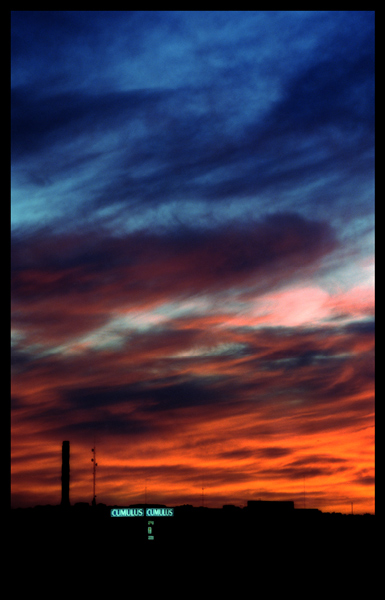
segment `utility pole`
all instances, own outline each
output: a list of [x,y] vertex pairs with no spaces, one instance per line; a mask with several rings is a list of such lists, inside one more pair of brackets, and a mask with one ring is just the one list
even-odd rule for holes
[[96,496],[95,492],[96,474],[96,469],[97,465],[96,460],[96,447],[94,442],[94,447],[91,451],[93,452],[93,457],[90,462],[93,462],[93,495],[92,506],[96,507]]

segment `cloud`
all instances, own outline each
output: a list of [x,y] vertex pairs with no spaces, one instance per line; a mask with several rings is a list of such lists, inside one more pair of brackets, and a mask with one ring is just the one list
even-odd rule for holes
[[[258,13],[225,15],[221,27],[215,14],[211,18],[216,24],[208,47],[205,37],[198,37],[190,22],[202,23],[199,15],[171,15],[175,28],[161,14],[154,18],[134,12],[125,14],[121,24],[115,13],[107,14],[125,41],[100,31],[100,17],[95,13],[88,24],[81,14],[44,17],[64,40],[66,50],[78,65],[71,80],[61,85],[45,85],[37,78],[17,78],[12,90],[12,139],[13,183],[30,196],[44,185],[53,207],[61,198],[81,220],[96,219],[98,210],[115,224],[122,212],[132,220],[134,211],[138,216],[151,206],[162,206],[174,200],[180,206],[199,200],[207,204],[252,198],[254,206],[264,207],[266,201],[273,202],[276,211],[294,207],[287,195],[294,189],[302,189],[301,198],[296,195],[295,202],[306,213],[313,198],[321,207],[334,205],[341,194],[346,196],[353,180],[369,186],[374,168],[373,141],[374,70],[373,17],[372,13],[335,15],[328,23],[329,14],[302,15]],[[94,32],[108,56],[114,47],[113,64],[120,73],[129,72],[137,84],[118,85],[114,78],[104,81],[111,65],[100,65],[100,84],[78,85],[86,75],[83,63],[90,32]],[[173,66],[180,69],[178,82],[170,85],[166,68],[152,68],[157,53],[150,46],[151,39],[164,61],[182,54],[183,60]],[[306,41],[319,52],[304,53],[301,45],[305,31],[314,31],[314,38]],[[301,34],[300,40],[289,33],[282,19],[289,19]],[[32,14],[30,31],[45,26]],[[64,51],[57,68],[68,69]],[[80,32],[70,43],[69,26]],[[345,24],[347,18],[350,37],[336,23]],[[152,77],[140,77],[142,69],[151,71]],[[170,38],[168,45],[163,38],[165,28]],[[279,50],[280,60],[272,52],[272,46]],[[159,85],[152,83],[161,73]]]
[[[373,332],[365,327],[330,327],[311,330],[274,328],[241,331],[230,327],[222,334],[221,328],[207,331],[202,327],[185,328],[185,321],[171,321],[157,331],[138,331],[121,346],[99,351],[84,349],[81,353],[41,356],[30,349],[14,366],[19,375],[12,388],[19,412],[27,405],[36,412],[30,418],[50,429],[58,419],[66,421],[59,426],[73,431],[113,431],[117,434],[136,430],[136,435],[151,434],[164,430],[174,431],[173,421],[186,424],[196,419],[215,420],[219,410],[222,418],[258,412],[262,417],[258,426],[252,421],[249,428],[260,435],[264,428],[273,426],[279,417],[283,419],[280,428],[310,433],[356,427],[370,421],[373,411]],[[272,445],[260,456],[272,458],[286,455],[286,448]],[[26,390],[40,387],[45,402],[25,396]],[[228,346],[226,354],[206,350],[223,344],[226,339]],[[243,340],[242,353],[237,345]]]
[[49,338],[61,338],[95,328],[110,318],[113,312],[135,306],[139,307],[211,292],[215,293],[238,288],[265,289],[299,276],[317,268],[317,262],[337,247],[334,231],[325,223],[307,220],[294,214],[277,214],[247,225],[236,225],[203,231],[190,228],[157,234],[148,230],[117,238],[98,233],[47,235],[43,232],[19,239],[15,236],[12,243],[12,297],[15,308],[13,317],[15,326],[27,330],[34,327]]
[[[29,86],[12,89],[12,155],[14,163],[27,157],[52,151],[57,147],[62,148],[59,152],[63,160],[56,164],[52,161],[47,164],[51,168],[47,173],[52,176],[60,174],[64,175],[66,166],[75,168],[77,164],[76,159],[83,160],[88,157],[82,153],[71,158],[62,151],[66,144],[73,146],[76,140],[93,141],[97,144],[96,136],[107,135],[109,131],[120,127],[123,120],[125,128],[138,117],[142,117],[154,110],[154,104],[159,103],[166,93],[141,90],[126,92],[112,92],[95,95],[79,91],[58,93],[53,96],[46,97],[42,91]],[[95,159],[99,154],[89,152],[89,159]],[[104,152],[100,148],[99,155]],[[108,145],[105,152],[109,152]]]
[[[226,503],[228,497],[245,497],[245,488],[254,489],[256,481],[271,494],[279,482],[279,497],[285,494],[293,500],[296,488],[288,488],[289,483],[301,482],[300,497],[305,476],[313,492],[336,478],[356,477],[360,484],[368,483],[372,475],[370,469],[362,475],[352,473],[350,443],[359,448],[366,444],[365,432],[370,430],[374,410],[369,342],[373,345],[373,332],[363,323],[361,327],[339,326],[309,330],[291,328],[229,329],[225,338],[244,342],[244,352],[218,356],[183,353],[201,340],[215,344],[216,331],[198,330],[199,319],[186,329],[186,318],[170,322],[164,330],[136,332],[135,342],[109,351],[85,351],[77,355],[31,356],[30,362],[17,365],[20,371],[12,386],[18,410],[13,412],[13,436],[32,428],[44,449],[69,438],[76,454],[73,464],[79,483],[73,486],[73,497],[83,498],[87,470],[81,458],[97,437],[101,458],[98,480],[105,501],[124,502],[126,497],[138,497],[140,481],[149,476],[155,494],[165,494],[169,502],[186,502],[186,489],[201,488],[203,477],[212,501]],[[27,479],[21,474],[13,478],[16,488]],[[13,465],[22,474],[23,463]],[[366,338],[365,348],[359,341]],[[165,477],[170,489],[165,490]],[[180,350],[182,357],[174,358]]]
[[86,410],[101,407],[107,407],[111,408],[119,404],[130,405],[135,413],[136,408],[140,413],[150,412],[154,413],[175,410],[180,410],[191,407],[197,408],[202,405],[215,404],[220,401],[221,393],[201,383],[197,380],[168,383],[167,379],[154,382],[148,381],[144,384],[133,384],[126,386],[109,386],[104,389],[91,387],[92,388],[70,390],[66,395],[67,401],[72,405]]
[[[15,268],[13,281],[12,326],[24,335],[25,347],[32,344],[54,347],[63,344],[84,344],[83,348],[121,344],[124,348],[129,340],[149,356],[156,355],[159,349],[174,354],[191,351],[194,345],[210,347],[212,341],[205,342],[198,322],[196,331],[190,314],[192,309],[196,318],[203,311],[193,302],[206,297],[210,316],[205,317],[209,328],[213,322],[237,322],[251,325],[264,324],[262,317],[250,313],[248,308],[271,289],[271,299],[275,302],[275,289],[282,285],[286,287],[311,273],[316,274],[319,265],[328,254],[328,247],[336,243],[327,227],[315,225],[313,231],[319,230],[319,239],[310,239],[312,224],[298,222],[298,227],[293,229],[293,244],[285,233],[284,225],[270,228],[270,234],[264,234],[262,226],[254,228],[254,236],[241,227],[226,238],[225,231],[215,236],[186,235],[186,241],[150,234],[131,236],[115,241],[106,236],[68,236],[67,240],[40,237],[24,247],[28,261],[13,254]],[[179,327],[167,330],[169,320],[175,322],[176,302],[186,303],[184,324],[190,331],[180,331]],[[317,360],[317,349],[304,349],[301,354],[286,362],[286,368],[293,367],[303,361]],[[143,327],[148,327],[151,321],[155,328],[146,336],[134,336],[139,324],[135,314],[138,310],[143,312]],[[287,314],[287,306],[281,301],[281,311],[274,310],[268,324],[279,323],[279,314]],[[243,344],[245,340],[229,337],[224,343]],[[285,244],[287,239],[289,250],[288,254],[279,249],[279,241]],[[34,256],[39,246],[50,259]],[[297,309],[302,318],[307,314],[305,305]],[[243,312],[234,302],[237,298],[243,305]],[[350,317],[349,307],[346,303],[345,319]],[[315,309],[311,315],[317,320],[320,313]],[[355,299],[356,307],[360,304],[358,295]],[[295,242],[295,230],[300,233]],[[186,309],[191,299],[190,311]],[[252,248],[255,239],[255,255]]]
[[281,447],[268,447],[264,448],[259,451],[259,455],[263,458],[272,459],[276,458],[280,458],[291,454],[292,452],[293,451],[289,448]]
[[101,451],[100,484],[105,498],[114,503],[143,495],[143,477],[152,478],[154,491],[161,499],[185,502],[197,488],[199,499],[204,477],[213,502],[244,502],[258,494],[265,498],[302,499],[304,473],[309,479],[308,499],[323,504],[329,489],[340,490],[338,503],[357,486],[370,492],[372,479],[374,308],[372,263],[374,142],[374,13],[369,11],[15,11],[12,15],[12,235],[11,259],[13,497],[22,499],[26,487],[52,500],[59,482],[61,440],[71,438],[74,500],[88,498],[89,450],[96,439]]

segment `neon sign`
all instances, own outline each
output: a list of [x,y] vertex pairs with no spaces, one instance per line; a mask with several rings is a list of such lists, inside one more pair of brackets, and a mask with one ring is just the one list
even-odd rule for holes
[[174,516],[174,509],[172,508],[147,508],[146,511],[146,516],[149,517],[149,516],[153,517],[157,516],[168,517]]
[[145,509],[143,508],[115,508],[111,509],[110,514],[111,517],[144,517],[142,516],[151,517],[170,517],[174,516],[174,508],[152,508],[150,507]]
[[144,509],[142,508],[122,508],[118,509],[111,509],[110,513],[111,517],[139,517],[144,516]]

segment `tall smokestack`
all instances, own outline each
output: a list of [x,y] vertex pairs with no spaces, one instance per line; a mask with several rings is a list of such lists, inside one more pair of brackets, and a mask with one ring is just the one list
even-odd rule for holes
[[63,441],[62,448],[62,474],[61,478],[62,486],[62,494],[61,505],[64,507],[70,507],[69,494],[70,472],[70,466],[69,462],[70,456],[70,441]]

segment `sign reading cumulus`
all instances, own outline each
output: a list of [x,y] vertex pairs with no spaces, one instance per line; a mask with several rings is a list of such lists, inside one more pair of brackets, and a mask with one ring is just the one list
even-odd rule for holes
[[170,517],[174,516],[174,508],[152,508],[150,507],[145,509],[143,508],[115,508],[111,509],[110,516],[113,517],[144,517],[142,516],[151,517]]

